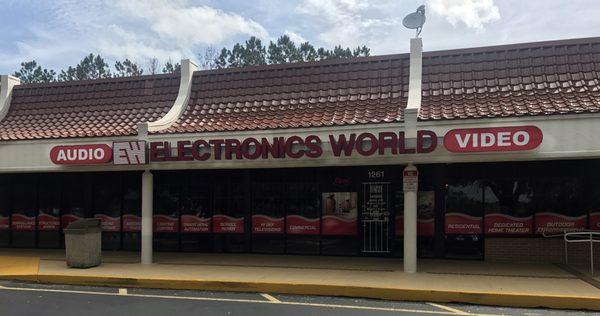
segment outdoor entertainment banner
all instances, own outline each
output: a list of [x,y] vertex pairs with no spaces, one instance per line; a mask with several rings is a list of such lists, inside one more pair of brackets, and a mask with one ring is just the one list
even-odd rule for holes
[[211,217],[206,218],[193,215],[186,214],[181,216],[181,229],[182,233],[211,233]]
[[229,216],[221,214],[213,216],[213,225],[214,233],[244,233],[244,217],[240,217],[236,218]]
[[298,235],[318,235],[320,232],[320,218],[309,218],[298,215],[288,215],[286,218],[287,225],[286,230],[287,234]]
[[560,214],[556,213],[551,213],[538,213],[535,215],[536,229],[536,234],[551,234],[568,232],[585,230],[587,223],[587,216],[583,215],[574,217]]
[[323,215],[322,218],[322,235],[348,235],[353,236],[357,234],[357,192],[331,192],[322,194]]
[[75,221],[81,219],[81,217],[77,215],[71,214],[65,214],[61,216],[62,227],[63,229],[68,228],[68,226],[70,223]]
[[264,215],[257,214],[252,216],[252,233],[257,234],[282,234],[284,231],[284,217],[279,217],[277,218]]

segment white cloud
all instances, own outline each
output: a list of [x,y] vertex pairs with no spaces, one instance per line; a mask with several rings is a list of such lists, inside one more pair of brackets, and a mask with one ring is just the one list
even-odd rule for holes
[[493,0],[429,0],[427,3],[432,12],[443,17],[454,26],[459,22],[464,23],[467,27],[482,31],[486,23],[496,21],[500,19],[500,9],[495,5]]
[[297,33],[289,30],[285,30],[283,35],[287,35],[294,43],[298,45],[303,43],[307,42],[307,38],[306,40],[304,37]]

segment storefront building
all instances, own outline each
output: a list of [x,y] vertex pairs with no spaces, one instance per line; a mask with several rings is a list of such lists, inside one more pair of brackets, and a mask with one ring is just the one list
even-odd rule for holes
[[[562,262],[564,254],[562,239],[547,236],[571,231],[600,230],[600,48],[600,38],[581,39],[432,52],[404,54],[270,66],[201,71],[189,60],[182,61],[182,73],[89,81],[20,85],[13,77],[3,76],[0,88],[0,247],[57,248],[64,246],[62,229],[77,218],[94,217],[102,219],[105,250],[141,250],[151,259],[152,251],[220,252],[370,256],[403,256],[413,236],[419,258],[458,258],[497,261]],[[416,219],[404,213],[406,203],[414,203],[411,191],[416,193]],[[584,262],[590,251],[583,248],[569,255]],[[416,224],[416,233],[404,229]]]

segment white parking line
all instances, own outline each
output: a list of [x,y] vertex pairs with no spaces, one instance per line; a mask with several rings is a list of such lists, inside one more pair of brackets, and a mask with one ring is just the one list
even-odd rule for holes
[[119,288],[118,294],[121,295],[128,295],[128,292],[126,288]]
[[[189,300],[198,301],[215,301],[228,302],[247,303],[270,304],[277,304],[314,307],[329,308],[339,308],[359,310],[383,311],[441,315],[458,315],[454,312],[446,311],[437,311],[410,309],[363,306],[315,303],[311,303],[280,301],[274,298],[278,303],[268,300],[240,299],[220,298],[198,297],[176,296],[145,294],[134,294],[128,293],[127,297],[151,298]],[[5,291],[18,291],[41,292],[66,293],[71,294],[99,295],[108,296],[120,296],[120,293],[112,292],[101,292],[74,290],[67,290],[40,288],[31,288],[9,287],[0,285],[0,290]],[[497,316],[499,315],[479,314],[468,314],[479,316]]]
[[281,301],[274,297],[268,294],[264,293],[260,293],[260,295],[267,299],[269,301],[273,303],[281,303]]
[[473,315],[473,314],[457,309],[447,306],[441,304],[433,303],[430,302],[426,304],[448,311],[456,315]]

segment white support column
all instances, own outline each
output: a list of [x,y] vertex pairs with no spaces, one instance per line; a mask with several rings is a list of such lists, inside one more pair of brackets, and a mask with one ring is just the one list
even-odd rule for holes
[[141,249],[141,264],[151,264],[153,260],[153,175],[150,170],[145,170],[142,175],[142,216]]
[[15,85],[20,85],[20,79],[9,75],[2,75],[0,78],[0,122],[6,116],[10,107],[12,92]]
[[[403,175],[404,179],[404,253],[403,258],[404,272],[409,273],[416,273],[417,269],[417,202],[418,180],[418,170],[414,165],[410,164],[404,169]],[[411,180],[407,178],[412,177]]]

